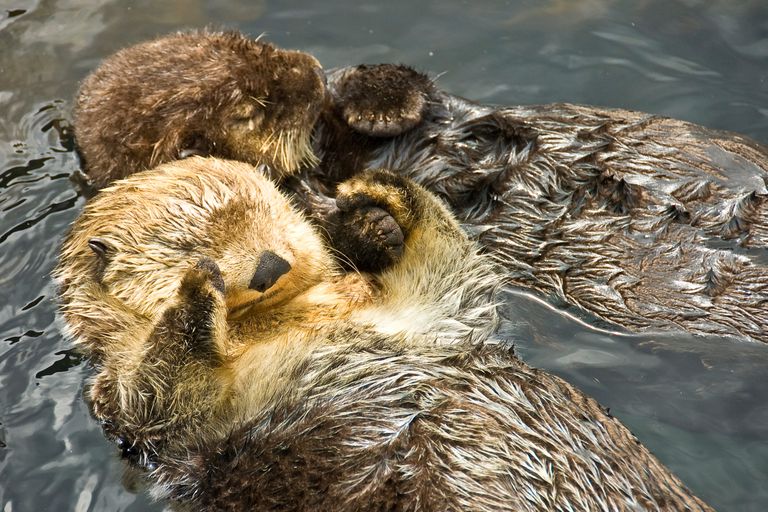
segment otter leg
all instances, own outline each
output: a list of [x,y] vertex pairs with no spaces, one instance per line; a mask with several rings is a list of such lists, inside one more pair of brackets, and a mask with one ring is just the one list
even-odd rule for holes
[[350,127],[363,134],[376,137],[393,137],[411,129],[421,122],[429,106],[429,99],[435,88],[431,80],[426,76],[406,66],[390,64],[362,65],[346,70],[331,88],[342,117]]
[[210,258],[204,258],[185,274],[178,292],[178,302],[165,311],[160,321],[155,327],[152,337],[170,335],[178,340],[174,341],[193,353],[219,362],[219,347],[223,348],[223,341],[218,339],[226,335],[226,305],[224,301],[225,285],[218,265]]
[[187,272],[172,303],[160,316],[139,350],[127,351],[124,356],[106,362],[89,390],[90,406],[94,417],[101,421],[108,436],[116,439],[123,450],[144,465],[171,439],[190,439],[211,426],[224,393],[215,373],[223,364],[223,349],[227,332],[224,283],[218,267],[211,259],[204,259]]
[[410,318],[414,320],[413,330],[437,333],[451,337],[462,336],[476,329],[478,333],[494,329],[496,321],[495,300],[500,281],[494,265],[485,257],[478,253],[478,246],[469,240],[445,205],[434,195],[415,183],[391,172],[379,170],[364,172],[342,183],[338,188],[337,206],[341,212],[363,211],[368,208],[379,208],[388,212],[400,228],[404,236],[402,255],[377,276],[383,291],[380,315],[395,318]]

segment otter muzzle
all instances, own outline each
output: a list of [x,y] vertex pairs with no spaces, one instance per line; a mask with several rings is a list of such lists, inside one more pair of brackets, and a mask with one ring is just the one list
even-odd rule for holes
[[261,255],[255,272],[249,284],[249,288],[260,292],[264,292],[273,286],[280,277],[291,270],[291,266],[287,261],[271,251],[264,251]]

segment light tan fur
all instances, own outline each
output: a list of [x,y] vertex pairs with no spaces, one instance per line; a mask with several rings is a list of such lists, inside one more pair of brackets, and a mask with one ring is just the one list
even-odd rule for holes
[[[486,287],[490,264],[481,258],[439,201],[418,190],[435,212],[426,214],[418,226],[403,201],[390,197],[392,190],[385,187],[368,187],[363,179],[353,179],[339,191],[351,195],[365,189],[393,204],[392,214],[410,233],[406,240],[406,255],[400,263],[377,277],[342,273],[335,265],[320,236],[268,179],[244,163],[193,157],[116,183],[88,205],[62,249],[62,263],[57,272],[62,292],[62,309],[77,344],[103,368],[91,392],[97,403],[105,381],[116,383],[122,410],[130,411],[145,406],[134,379],[163,379],[163,372],[137,372],[147,354],[146,343],[164,311],[178,304],[177,290],[186,272],[201,258],[210,258],[219,265],[227,292],[219,299],[226,316],[217,316],[214,341],[224,360],[208,380],[200,376],[198,389],[184,391],[209,403],[209,413],[219,419],[248,418],[278,396],[284,383],[279,376],[299,364],[314,344],[323,343],[338,322],[349,321],[388,335],[403,336],[411,342],[432,342],[436,337],[461,339],[494,330],[494,303],[479,306],[466,323],[454,319],[452,311],[444,311],[446,303],[461,304],[464,275],[447,275],[444,288],[434,286],[441,272],[464,260]],[[292,269],[264,294],[247,288],[260,252],[269,249],[289,261]],[[110,262],[102,271],[87,243],[96,237],[110,247]],[[423,251],[434,254],[433,269],[424,270]],[[158,397],[163,386],[149,386]],[[205,423],[197,420],[189,425],[199,428]]]

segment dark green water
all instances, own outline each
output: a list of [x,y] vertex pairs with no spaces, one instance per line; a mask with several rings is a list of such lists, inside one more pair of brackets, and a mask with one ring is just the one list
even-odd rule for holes
[[[169,1],[163,2],[64,0],[0,0],[0,505],[2,512],[57,510],[163,510],[123,487],[121,461],[89,417],[80,395],[89,370],[71,351],[55,312],[54,289],[49,278],[61,236],[83,206],[67,177],[78,167],[66,121],[77,84],[105,56],[126,45],[180,28],[208,25],[237,28],[254,36],[263,33],[276,44],[312,52],[327,67],[369,62],[404,62],[439,77],[442,88],[476,100],[508,104],[566,101],[636,109],[682,118],[712,127],[737,131],[768,144],[768,3],[764,0],[580,0],[537,0],[506,2],[394,1],[378,4],[348,1],[300,2]],[[768,347],[683,336],[625,336],[599,332],[526,296],[509,295],[506,313],[524,359],[558,373],[599,399],[696,492],[719,510],[766,511],[768,502]]]

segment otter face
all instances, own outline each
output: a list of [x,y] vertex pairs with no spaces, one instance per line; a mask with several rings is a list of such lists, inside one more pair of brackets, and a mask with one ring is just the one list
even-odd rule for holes
[[95,320],[123,308],[152,321],[173,299],[186,272],[204,258],[212,259],[220,267],[228,313],[235,317],[253,309],[267,309],[288,300],[326,278],[332,271],[333,263],[320,238],[309,224],[267,178],[247,164],[208,158],[195,157],[162,166],[116,183],[88,204],[64,243],[56,275],[61,286],[62,309],[78,340],[96,343],[105,335],[95,331],[116,328],[113,321],[103,325]]
[[240,100],[226,107],[222,115],[225,130],[213,138],[220,138],[223,154],[231,158],[254,163],[264,163],[281,175],[293,173],[301,167],[319,163],[311,148],[311,136],[313,128],[325,104],[325,76],[318,61],[310,55],[299,52],[273,50],[263,52],[258,58],[243,56],[243,62],[232,69],[231,73],[239,85]]

